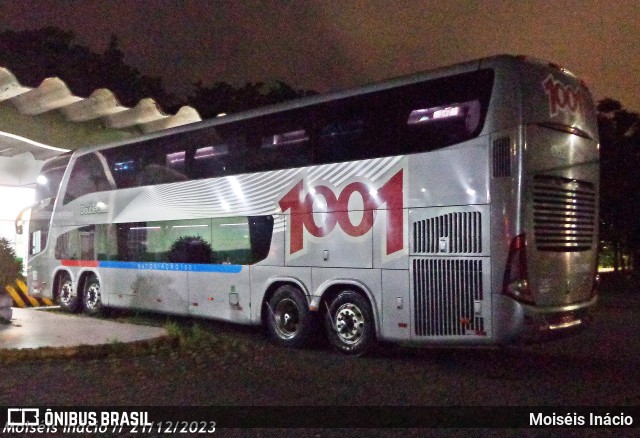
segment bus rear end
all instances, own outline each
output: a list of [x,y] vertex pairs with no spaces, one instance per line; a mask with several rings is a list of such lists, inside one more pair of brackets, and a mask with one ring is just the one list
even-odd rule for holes
[[589,310],[596,301],[598,231],[599,151],[596,111],[588,89],[581,81],[560,67],[539,62],[525,61],[520,63],[519,73],[521,86],[521,118],[520,143],[517,149],[518,172],[514,189],[518,199],[516,228],[510,238],[504,275],[502,294],[515,302],[520,322],[512,327],[514,334],[537,337],[555,333],[564,333],[584,326],[589,320]]

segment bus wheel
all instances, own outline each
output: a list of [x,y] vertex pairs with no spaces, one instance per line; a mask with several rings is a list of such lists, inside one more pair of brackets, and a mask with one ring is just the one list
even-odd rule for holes
[[277,289],[267,304],[267,326],[270,334],[277,343],[284,346],[296,348],[303,346],[309,342],[314,330],[313,315],[309,310],[306,299],[301,291],[296,287],[289,285],[283,285]]
[[102,304],[100,287],[100,283],[95,275],[90,275],[85,283],[85,287],[83,293],[83,306],[85,313],[91,315],[95,315],[100,313],[102,309]]
[[369,351],[375,343],[375,331],[373,315],[369,302],[361,295],[352,291],[343,291],[332,301],[325,315],[325,322],[328,338],[334,349],[342,353],[355,356],[363,355]]
[[58,285],[57,296],[57,301],[60,306],[60,308],[68,312],[75,312],[78,310],[79,300],[76,292],[73,288],[73,284],[71,278],[69,274],[65,272],[61,274]]

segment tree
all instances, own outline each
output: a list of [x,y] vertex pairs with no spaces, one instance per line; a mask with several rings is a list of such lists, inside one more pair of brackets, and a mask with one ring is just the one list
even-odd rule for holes
[[192,96],[178,97],[166,91],[160,77],[144,75],[137,69],[124,63],[125,53],[121,50],[117,35],[111,36],[108,48],[102,53],[94,53],[88,47],[75,43],[75,33],[53,27],[47,27],[37,30],[11,31],[0,32],[0,65],[10,69],[22,84],[36,88],[45,78],[58,77],[68,85],[72,93],[81,97],[87,97],[97,88],[109,88],[124,106],[133,107],[143,98],[152,97],[166,111],[173,113],[182,105],[190,105],[196,108],[203,119],[214,117],[221,113],[231,113],[275,103],[309,94],[316,94],[312,91],[296,90],[281,81],[276,81],[268,85],[262,82],[249,83],[237,88],[221,81],[211,86],[204,86],[201,82],[195,83]]
[[209,242],[208,242],[199,236],[183,236],[174,241],[169,250],[169,261],[175,263],[216,263],[213,250]]
[[200,82],[194,84],[195,89],[194,93],[185,102],[197,109],[203,119],[212,118],[222,113],[232,113],[277,103],[309,95],[318,94],[314,91],[306,90],[296,90],[281,81],[276,81],[270,84],[259,82],[254,83],[248,82],[238,88],[223,82],[219,82],[209,87],[205,86]]
[[15,252],[9,241],[5,237],[0,237],[0,294],[5,292],[5,287],[13,282],[17,279],[22,278],[22,263],[18,260],[17,260]]
[[88,47],[75,43],[75,34],[55,27],[47,27],[36,30],[10,31],[0,32],[0,65],[10,69],[22,84],[35,88],[47,77],[59,77],[67,84],[73,94],[86,98],[97,88],[107,88],[114,92],[118,99],[126,106],[133,106],[146,97],[153,97],[164,108],[172,108],[178,105],[177,98],[164,90],[161,78],[143,75],[136,69],[124,63],[124,54],[119,48],[117,36],[113,35],[106,51],[101,54],[92,52]]
[[601,148],[601,181],[600,212],[601,220],[600,229],[601,239],[609,243],[613,249],[613,260],[615,272],[628,268],[623,255],[631,256],[634,265],[640,263],[640,192],[640,116],[636,113],[624,109],[620,102],[608,98],[598,102],[598,120]]

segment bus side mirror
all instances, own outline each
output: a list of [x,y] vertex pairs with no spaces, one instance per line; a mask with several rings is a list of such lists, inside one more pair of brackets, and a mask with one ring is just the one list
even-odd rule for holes
[[16,224],[16,233],[17,235],[21,235],[23,232],[23,228],[22,224]]

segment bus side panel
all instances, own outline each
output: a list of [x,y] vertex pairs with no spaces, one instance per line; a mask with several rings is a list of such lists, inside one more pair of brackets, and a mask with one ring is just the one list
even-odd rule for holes
[[[327,233],[321,237],[314,237],[304,229],[303,248],[287,257],[287,266],[311,266],[357,268],[372,268],[372,236],[371,232],[355,238],[345,233],[340,226],[336,225],[329,231],[323,231],[323,225],[318,225],[321,230],[318,234]],[[354,212],[334,211],[313,213],[313,217],[316,224],[337,223],[337,217],[341,215],[363,216],[362,210]],[[308,213],[293,213],[290,222],[301,223],[303,215],[308,217]],[[290,229],[286,234],[288,241],[287,248],[291,248],[291,235],[296,232]]]
[[519,71],[514,66],[513,59],[506,57],[491,60],[487,67],[493,68],[495,76],[492,95],[487,112],[487,116],[482,133],[489,134],[501,130],[508,129],[521,123],[522,117],[521,111],[522,101],[520,86],[521,80]]
[[512,299],[503,295],[503,285],[510,244],[517,235],[523,232],[523,226],[521,213],[522,205],[521,192],[522,176],[520,171],[522,151],[518,145],[522,144],[522,135],[519,128],[495,132],[491,137],[491,155],[492,159],[491,174],[491,255],[493,262],[493,267],[491,283],[491,290],[494,295],[493,311],[494,337],[497,342],[513,337],[516,332],[521,329],[522,319],[522,312]]
[[188,282],[189,286],[188,303],[189,315],[226,320],[241,323],[250,323],[250,266],[242,266],[222,265],[219,272],[188,272]]
[[488,137],[480,137],[464,143],[428,153],[410,156],[408,173],[409,174],[406,206],[411,208],[437,206],[481,204],[487,204],[489,200],[488,171]]
[[108,306],[139,309],[184,315],[188,314],[188,294],[187,271],[165,271],[146,269],[99,268],[102,281],[103,295]]
[[393,270],[381,269],[383,294],[382,301],[382,326],[380,332],[380,338],[385,340],[394,341],[406,341],[410,340],[411,334],[411,308],[410,293],[409,272],[406,270]]

